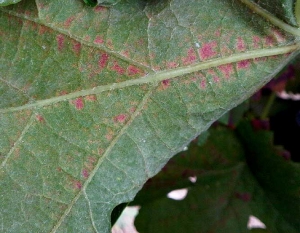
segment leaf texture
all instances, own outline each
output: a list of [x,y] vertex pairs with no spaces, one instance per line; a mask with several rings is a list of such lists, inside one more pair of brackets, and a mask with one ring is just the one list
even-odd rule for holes
[[286,33],[268,22],[239,1],[191,1],[187,4],[181,0],[150,2],[137,0],[121,2],[110,8],[100,7],[90,8],[81,1],[29,0],[12,6],[1,8],[0,24],[1,32],[0,49],[0,96],[0,163],[0,200],[1,206],[0,219],[3,232],[110,232],[110,212],[117,205],[131,200],[149,177],[154,176],[174,154],[180,151],[192,139],[223,114],[246,98],[270,79],[287,62],[293,57],[298,46],[295,42],[297,36]]

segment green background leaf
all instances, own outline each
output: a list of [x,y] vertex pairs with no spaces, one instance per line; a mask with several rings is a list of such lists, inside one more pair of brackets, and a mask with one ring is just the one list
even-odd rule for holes
[[[159,174],[147,182],[144,187],[137,195],[132,205],[142,205],[134,224],[139,232],[170,232],[174,233],[185,232],[252,232],[247,226],[250,214],[257,217],[267,226],[267,232],[298,232],[299,227],[298,222],[300,201],[298,192],[299,188],[299,168],[298,164],[288,161],[277,155],[284,151],[274,146],[272,142],[272,134],[266,131],[254,132],[249,123],[244,123],[238,126],[238,130],[242,135],[220,126],[209,129],[210,135],[206,143],[200,147],[195,140],[189,146],[188,151],[182,152],[172,158]],[[187,187],[188,192],[186,197],[180,201],[167,198],[167,192]],[[197,178],[197,182],[191,183],[188,178],[192,176]]]
[[8,232],[110,232],[110,212],[116,205],[132,200],[147,179],[155,175],[173,155],[180,151],[196,136],[227,111],[245,99],[274,76],[277,71],[295,55],[293,51],[299,47],[294,43],[295,37],[275,27],[238,1],[191,1],[187,4],[181,0],[153,2],[134,1],[123,1],[110,8],[86,6],[82,1],[28,0],[12,6],[2,8],[0,17],[1,37],[6,39],[0,41],[1,56],[0,61],[1,100],[0,105],[0,180],[1,226]]

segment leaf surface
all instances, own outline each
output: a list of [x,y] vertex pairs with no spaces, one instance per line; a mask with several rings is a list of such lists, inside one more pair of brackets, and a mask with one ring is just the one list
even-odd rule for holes
[[187,4],[178,0],[171,1],[147,2],[137,0],[123,1],[109,8],[102,7],[90,8],[81,1],[29,0],[12,6],[1,8],[0,24],[1,34],[0,47],[1,51],[0,64],[1,97],[0,108],[0,181],[1,225],[6,232],[110,232],[110,212],[117,205],[131,200],[149,177],[155,175],[173,155],[180,151],[192,139],[228,110],[242,101],[270,79],[288,61],[294,56],[294,52],[299,46],[294,42],[297,36],[284,32],[250,10],[240,1],[191,1]]

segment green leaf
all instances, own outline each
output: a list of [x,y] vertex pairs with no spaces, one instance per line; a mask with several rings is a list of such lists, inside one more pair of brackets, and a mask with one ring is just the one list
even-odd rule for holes
[[15,4],[21,1],[22,0],[1,0],[0,2],[0,6],[5,6],[13,4]]
[[[194,140],[191,144],[188,151],[182,152],[174,157],[159,174],[145,184],[144,188],[139,192],[132,205],[142,205],[134,224],[139,232],[175,233],[184,232],[218,232],[222,233],[241,232],[257,232],[246,227],[250,214],[258,217],[267,227],[267,232],[277,233],[286,232],[298,232],[298,227],[293,225],[299,218],[299,202],[294,202],[293,217],[285,218],[285,211],[277,207],[275,200],[281,200],[284,192],[285,200],[291,197],[286,191],[292,188],[296,190],[295,184],[297,184],[299,169],[290,169],[289,174],[298,171],[292,176],[273,174],[284,182],[288,182],[291,178],[295,183],[286,185],[287,189],[275,181],[268,183],[280,188],[273,190],[275,198],[271,198],[267,191],[268,185],[261,183],[259,179],[251,173],[245,160],[252,155],[250,150],[241,143],[234,131],[220,127],[210,129],[210,140],[200,148]],[[272,144],[257,146],[258,142],[265,141],[263,136],[246,130],[241,125],[239,128],[245,136],[255,138],[255,144],[245,138],[250,148],[265,150],[250,160],[260,165],[259,169],[250,165],[251,170],[262,172],[261,176],[267,180],[273,172],[262,168],[269,167],[269,153],[264,152],[274,150]],[[188,192],[186,198],[180,201],[167,198],[167,193],[178,188],[187,188]],[[197,176],[196,184],[189,182],[188,176]],[[289,169],[298,166],[290,164]],[[285,210],[291,210],[291,205]],[[276,171],[283,171],[279,167]]]
[[298,17],[296,12],[297,10],[297,4],[299,4],[299,0],[263,0],[257,1],[258,0],[254,1],[256,2],[261,6],[267,10],[274,13],[277,17],[283,20],[287,23],[294,26],[299,26],[299,25],[296,18]]
[[299,193],[300,187],[300,164],[284,159],[284,152],[283,148],[273,146],[273,135],[271,132],[262,130],[258,131],[254,131],[250,124],[243,122],[238,129],[244,144],[247,149],[247,153],[246,155],[249,166],[252,172],[260,184],[264,189],[266,195],[271,201],[274,206],[281,214],[285,220],[291,223],[295,229],[300,229],[300,224],[298,220],[300,217],[300,197]]
[[132,200],[148,178],[154,176],[174,154],[182,150],[189,141],[206,129],[225,112],[241,102],[274,76],[284,64],[294,57],[299,47],[296,40],[300,34],[298,30],[275,20],[271,14],[264,15],[256,8],[256,14],[240,1],[191,1],[187,4],[180,0],[149,2],[135,0],[123,1],[109,8],[99,7],[91,8],[82,1],[36,0],[27,0],[15,5],[1,8],[0,21],[1,34],[0,47],[0,98],[0,182],[1,226],[8,232],[110,232],[110,214],[115,206]]

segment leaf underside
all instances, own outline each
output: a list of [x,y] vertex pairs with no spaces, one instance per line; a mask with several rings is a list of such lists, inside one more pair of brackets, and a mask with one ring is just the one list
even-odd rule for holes
[[[0,201],[1,205],[0,225],[5,232],[110,232],[110,212],[118,204],[132,200],[148,178],[154,176],[174,154],[181,150],[192,139],[228,110],[242,101],[270,79],[294,54],[287,54],[244,60],[245,54],[252,51],[267,51],[292,44],[295,38],[274,27],[259,16],[254,14],[238,1],[189,1],[189,5],[182,1],[123,1],[110,8],[99,7],[91,8],[78,1],[39,0],[35,1],[28,0],[12,6],[1,8],[0,33],[4,40],[0,40],[0,93],[1,97],[0,108]],[[226,62],[229,57],[236,57],[235,62]]]

